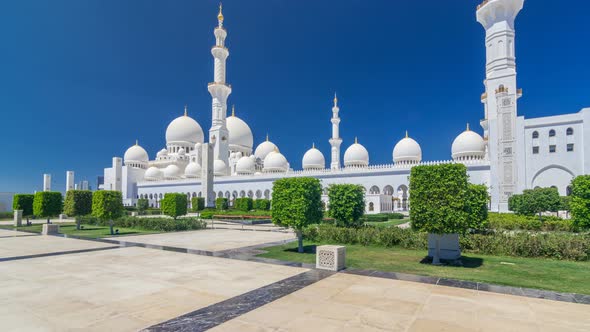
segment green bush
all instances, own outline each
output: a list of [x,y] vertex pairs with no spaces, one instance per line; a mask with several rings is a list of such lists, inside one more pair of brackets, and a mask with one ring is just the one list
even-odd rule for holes
[[539,231],[560,231],[571,232],[575,230],[573,224],[570,220],[565,220],[551,216],[543,216],[541,220],[536,217],[519,215],[508,213],[496,213],[490,212],[488,215],[488,223],[487,228],[495,230],[516,230]]
[[[585,261],[590,259],[590,234],[554,233],[536,233],[520,232],[514,233],[492,232],[488,234],[477,234],[467,233],[460,236],[460,244],[463,251],[491,255],[504,255],[522,257],[540,257],[558,259]],[[365,227],[359,228],[343,228],[330,225],[312,225],[304,229],[303,234],[307,240],[317,242],[339,244],[354,244],[391,247],[398,246],[408,249],[427,250],[427,233],[414,231],[410,229]]]
[[228,210],[222,211],[224,210],[210,209],[205,209],[200,212],[200,217],[203,219],[212,219],[214,215],[225,215],[238,216],[242,215],[247,216],[256,216],[267,217],[271,216],[271,211],[248,211],[248,212],[237,210]]
[[145,214],[150,215],[161,215],[162,213],[163,212],[159,209],[155,208],[149,208],[151,209],[146,210]]
[[263,211],[269,211],[271,206],[270,204],[270,200],[266,199],[255,199],[253,203],[253,209]]
[[0,212],[0,219],[12,219],[14,215],[14,211],[10,212]]
[[247,212],[253,209],[253,202],[252,198],[246,197],[242,198],[236,198],[234,203],[234,207],[235,209]]
[[558,211],[562,204],[559,194],[556,188],[538,188],[534,189],[524,190],[522,194],[514,195],[509,199],[508,205],[510,210],[518,214],[530,216],[538,215],[540,220],[543,212],[549,211],[554,212]]
[[139,213],[140,214],[145,214],[145,213],[149,208],[149,200],[145,198],[140,198],[142,199],[138,199],[137,204],[137,210]]
[[[162,218],[151,217],[147,218],[143,217],[123,217],[114,221],[113,225],[116,227],[127,228],[132,228],[146,230],[165,232],[193,230],[203,229],[206,228],[206,223],[201,221],[197,218],[179,218],[175,220],[174,219],[162,217]],[[103,226],[109,226],[108,222],[92,216],[80,218],[82,223],[90,225]]]
[[187,215],[187,198],[186,194],[180,193],[166,193],[161,201],[161,209],[162,213],[171,217],[175,219],[179,216]]
[[40,217],[46,217],[48,222],[50,217],[58,216],[62,212],[63,204],[63,195],[59,192],[37,192],[34,197],[33,206],[33,215]]
[[192,212],[196,212],[201,211],[204,209],[205,209],[205,201],[204,197],[193,197],[191,201],[191,204],[192,208],[191,207]]
[[273,184],[272,211],[272,222],[277,225],[285,227],[290,227],[294,229],[298,238],[298,252],[303,253],[303,236],[302,231],[307,225],[319,223],[323,217],[321,202],[322,188],[319,180],[315,178],[305,177],[294,177],[276,180]]
[[422,231],[435,234],[464,233],[469,229],[468,215],[466,211],[468,194],[468,186],[466,168],[463,164],[442,164],[440,165],[416,166],[411,169],[410,178],[410,214],[412,228]]
[[122,202],[122,193],[118,191],[100,190],[93,193],[92,202],[92,216],[95,217],[104,222],[109,222],[110,229],[110,233],[114,235],[113,226],[114,219],[120,218],[124,213],[124,208]]
[[590,228],[590,175],[583,175],[577,177],[572,180],[572,193],[570,203],[569,201],[570,210],[572,217],[572,221],[575,227],[583,229],[587,229]]
[[365,191],[363,187],[359,185],[349,184],[336,184],[328,186],[328,195],[329,199],[328,208],[330,217],[335,218],[337,226],[346,227],[359,227],[363,225],[363,222],[359,219],[363,216],[365,209]]
[[361,216],[361,221],[366,222],[385,222],[391,220],[400,220],[404,218],[404,215],[400,213],[381,213],[377,214],[365,214],[362,218]]
[[33,208],[34,194],[15,194],[13,198],[13,210],[23,210],[23,216],[32,216],[33,214]]
[[87,190],[70,190],[66,192],[66,197],[64,203],[64,213],[69,216],[79,216],[91,214],[92,210],[92,192]]
[[467,226],[471,229],[478,230],[485,229],[487,225],[488,215],[488,207],[489,197],[486,185],[468,184],[466,199]]
[[216,198],[215,205],[216,205],[216,209],[221,210],[227,210],[229,206],[227,198],[219,197],[220,198]]

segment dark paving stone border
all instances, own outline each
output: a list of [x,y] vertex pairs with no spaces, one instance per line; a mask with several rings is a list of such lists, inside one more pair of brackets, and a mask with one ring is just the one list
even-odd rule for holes
[[416,275],[392,272],[388,272],[369,270],[347,269],[340,272],[350,274],[398,280],[416,282],[467,289],[496,293],[550,300],[565,302],[584,304],[590,304],[590,295],[586,295],[573,293],[564,293],[544,290],[498,285],[469,281],[464,281],[452,279]]
[[276,282],[226,300],[192,312],[150,327],[144,330],[157,332],[172,331],[192,332],[205,331],[260,307],[317,282],[334,274],[333,272],[318,270],[311,270]]
[[53,252],[38,254],[19,256],[0,258],[0,262],[12,261],[44,257],[72,254],[98,251],[114,249],[118,249],[122,247],[119,246],[112,246],[114,247],[109,247],[95,248],[85,249],[66,251]]
[[14,235],[4,236],[0,236],[0,238],[17,238],[24,237],[39,236],[35,234],[16,235],[16,234]]

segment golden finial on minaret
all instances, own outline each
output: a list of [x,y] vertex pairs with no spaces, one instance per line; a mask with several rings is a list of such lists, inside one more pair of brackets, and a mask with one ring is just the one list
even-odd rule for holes
[[406,129],[405,138],[409,138],[408,132]]
[[266,136],[266,140],[268,143],[269,140],[269,136],[267,132]]
[[138,146],[139,144],[138,143],[138,139],[136,139],[135,145]]
[[466,131],[470,131],[470,126],[468,122],[466,126]]
[[312,145],[312,149],[315,149],[315,142],[313,142]]
[[337,107],[338,100],[336,92],[335,91],[334,97],[334,101],[333,99],[334,103],[334,107]]
[[220,1],[219,6],[219,11],[218,15],[217,19],[218,17],[219,26],[221,27],[223,25],[224,17],[222,13],[222,4]]
[[355,144],[358,144],[358,139],[355,135]]
[[235,105],[236,104],[232,105],[232,115],[230,116],[235,117]]
[[185,103],[184,110],[184,116],[188,116],[188,107]]

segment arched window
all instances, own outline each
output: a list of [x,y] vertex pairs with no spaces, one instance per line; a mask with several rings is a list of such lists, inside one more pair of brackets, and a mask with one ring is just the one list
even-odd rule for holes
[[549,132],[549,137],[555,137],[556,135],[556,134],[555,130],[551,129]]
[[532,134],[532,138],[534,139],[538,139],[539,138],[539,134],[538,131],[534,131]]
[[571,128],[567,128],[566,133],[567,136],[569,136],[573,135],[574,131],[573,128],[569,127]]
[[572,192],[572,186],[570,185],[571,186],[567,186],[566,189],[566,196],[571,196]]
[[375,203],[371,202],[370,201],[368,210],[370,211],[374,211],[374,204]]

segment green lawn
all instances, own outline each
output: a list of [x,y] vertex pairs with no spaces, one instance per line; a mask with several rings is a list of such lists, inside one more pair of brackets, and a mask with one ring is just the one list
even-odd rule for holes
[[[346,263],[348,267],[363,269],[396,272],[482,282],[496,284],[584,294],[590,294],[590,262],[556,261],[558,260],[507,257],[469,254],[463,257],[463,267],[451,266],[434,266],[430,264],[420,262],[426,257],[427,251],[393,248],[375,247],[356,245],[346,245]],[[288,261],[315,263],[315,243],[304,242],[306,253],[298,254],[296,242],[275,247],[263,248],[268,252],[258,256]]]
[[368,225],[378,227],[382,227],[384,228],[397,226],[406,223],[410,221],[409,219],[392,219],[385,222],[365,222],[365,225]]
[[[76,236],[92,238],[96,238],[111,237],[109,226],[101,226],[81,225],[85,228],[76,231],[76,227],[75,223],[60,223],[60,233]],[[139,229],[115,227],[115,229],[119,229],[119,235],[137,235],[159,233],[156,231],[152,231]],[[5,229],[12,229],[36,232],[40,233],[42,229],[42,224],[33,224],[35,225],[18,227],[3,225],[0,228]]]

